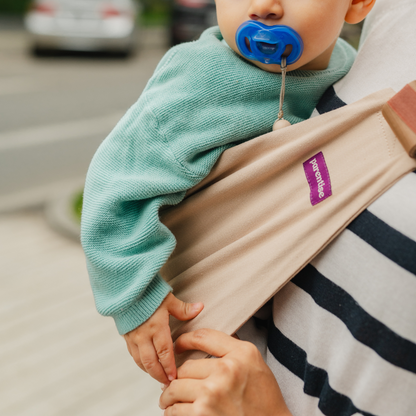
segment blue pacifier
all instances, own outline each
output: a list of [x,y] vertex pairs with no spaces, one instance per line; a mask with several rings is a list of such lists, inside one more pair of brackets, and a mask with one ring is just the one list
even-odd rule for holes
[[287,65],[293,64],[299,59],[303,52],[303,41],[299,34],[293,29],[284,25],[280,25],[268,26],[262,23],[250,20],[243,23],[238,29],[236,35],[236,43],[241,54],[246,58],[252,60],[256,60],[266,64],[281,64],[281,59],[288,45],[293,48],[286,59]]

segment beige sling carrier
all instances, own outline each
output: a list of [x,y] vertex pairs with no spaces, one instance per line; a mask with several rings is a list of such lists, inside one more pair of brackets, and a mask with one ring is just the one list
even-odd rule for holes
[[[266,134],[225,151],[212,170],[208,177],[188,192],[186,198],[177,206],[164,209],[160,214],[162,221],[173,233],[177,240],[177,247],[161,271],[162,276],[171,286],[176,297],[188,302],[202,301],[205,305],[203,312],[194,320],[184,323],[172,319],[171,325],[174,340],[182,333],[205,327],[218,329],[231,335],[339,234],[353,219],[403,176],[416,168],[415,152],[416,148],[416,81],[395,95],[392,89],[383,90],[352,104],[292,126]],[[194,359],[202,354],[193,354]]]

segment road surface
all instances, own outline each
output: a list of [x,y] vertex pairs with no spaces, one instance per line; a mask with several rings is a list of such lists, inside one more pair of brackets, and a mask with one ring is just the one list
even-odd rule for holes
[[41,202],[52,193],[75,183],[82,184],[89,163],[97,147],[125,112],[137,99],[166,49],[166,42],[163,29],[147,29],[140,32],[141,47],[133,58],[127,60],[110,56],[79,55],[75,56],[66,55],[35,58],[28,53],[29,43],[24,30],[0,30],[0,209],[20,207],[28,202]]
[[131,60],[66,56],[35,59],[28,54],[24,31],[16,30],[0,30],[0,298],[0,416],[160,416],[161,412],[157,405],[160,392],[159,384],[137,368],[128,353],[123,340],[117,333],[111,318],[100,317],[96,312],[80,244],[57,234],[45,223],[43,209],[19,210],[15,208],[38,205],[64,189],[82,183],[92,154],[120,117],[137,98],[165,49],[161,31],[146,32],[143,36],[145,47]]

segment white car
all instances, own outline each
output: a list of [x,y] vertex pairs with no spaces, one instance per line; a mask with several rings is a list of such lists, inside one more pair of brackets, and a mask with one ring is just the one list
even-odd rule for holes
[[108,51],[117,52],[127,55],[131,52],[135,45],[136,36],[137,6],[135,0],[34,0],[25,17],[25,25],[32,39],[34,53],[40,53],[46,50],[100,51]]

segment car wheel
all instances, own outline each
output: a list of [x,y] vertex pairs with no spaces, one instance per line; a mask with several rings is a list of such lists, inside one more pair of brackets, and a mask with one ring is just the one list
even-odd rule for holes
[[36,57],[41,57],[50,56],[52,53],[52,51],[48,49],[35,44],[35,45],[32,46],[30,50],[31,54]]

